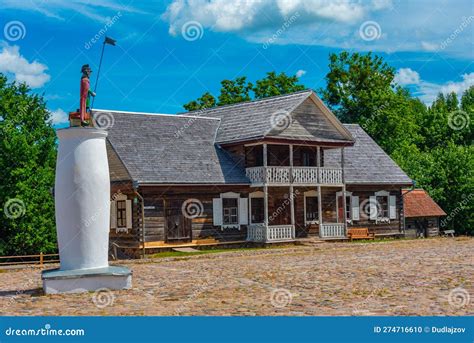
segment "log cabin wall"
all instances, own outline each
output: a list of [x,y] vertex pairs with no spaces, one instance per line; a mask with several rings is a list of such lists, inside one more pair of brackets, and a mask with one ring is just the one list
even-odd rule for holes
[[190,199],[197,199],[202,205],[202,210],[197,217],[191,219],[192,240],[214,238],[220,241],[238,241],[246,239],[247,227],[242,225],[240,230],[236,229],[227,229],[221,230],[221,228],[213,225],[213,198],[219,198],[221,193],[230,192],[239,193],[241,198],[248,198],[250,187],[244,185],[240,186],[174,186],[170,187],[162,186],[153,186],[141,187],[140,192],[145,200],[145,220],[146,234],[145,241],[162,241],[166,239],[165,220],[165,209],[172,203],[181,203]]
[[438,236],[440,231],[439,228],[439,217],[414,217],[412,218],[406,218],[405,236],[411,238],[415,238],[420,237],[420,233],[425,237],[434,237]]
[[396,207],[397,219],[390,219],[390,223],[375,223],[375,221],[369,219],[368,215],[364,215],[362,211],[360,211],[360,221],[355,221],[351,224],[348,224],[348,228],[353,227],[367,227],[369,231],[375,233],[375,235],[404,235],[403,222],[403,202],[401,188],[402,187],[389,185],[348,185],[346,189],[349,192],[353,192],[353,195],[359,197],[359,204],[361,204],[365,201],[369,201],[369,197],[374,195],[375,192],[383,190],[390,192],[390,195],[396,195]]

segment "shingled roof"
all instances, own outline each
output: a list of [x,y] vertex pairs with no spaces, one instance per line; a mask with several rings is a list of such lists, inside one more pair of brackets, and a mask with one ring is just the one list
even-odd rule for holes
[[236,165],[228,153],[213,143],[219,124],[219,120],[214,118],[180,116],[174,115],[145,114],[139,113],[99,110],[95,110],[94,115],[100,119],[103,115],[103,123],[113,123],[108,129],[107,139],[111,147],[123,164],[132,180],[142,184],[158,183],[167,184],[184,184],[188,183],[199,184],[248,184],[249,180],[245,177],[245,172]]
[[[351,133],[355,140],[355,144],[351,147],[344,148],[344,166],[346,184],[380,184],[409,185],[413,182],[403,171],[383,150],[358,124],[343,124]],[[325,166],[340,166],[340,149],[324,150]]]
[[414,217],[418,217],[445,216],[446,214],[441,208],[429,195],[425,190],[421,189],[416,189],[414,190],[403,190],[404,198],[404,213],[406,218]]
[[352,144],[353,140],[350,134],[327,108],[311,89],[283,95],[268,97],[263,99],[189,112],[187,115],[212,117],[222,119],[216,138],[217,143],[224,144],[272,137],[273,138],[333,143]]

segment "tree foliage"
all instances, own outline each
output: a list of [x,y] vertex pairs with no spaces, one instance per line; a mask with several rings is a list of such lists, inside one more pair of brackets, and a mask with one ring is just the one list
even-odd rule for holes
[[[290,93],[297,91],[304,90],[305,86],[301,84],[296,76],[289,76],[282,72],[279,74],[273,71],[267,73],[266,77],[256,81],[255,85],[247,81],[246,76],[238,77],[234,80],[225,80],[221,81],[221,86],[220,93],[216,99],[213,95],[207,92],[197,99],[184,104],[183,107],[188,111],[196,110],[231,104],[278,95]],[[252,98],[252,91],[254,95]]]
[[25,84],[9,83],[4,75],[0,74],[0,216],[0,255],[26,254],[44,252],[52,252],[56,250],[56,239],[54,213],[54,202],[51,192],[54,182],[54,174],[56,154],[55,140],[56,136],[50,121],[50,115],[41,96],[31,94],[29,89]]
[[417,186],[426,189],[448,214],[443,223],[444,227],[454,229],[459,233],[467,233],[474,234],[473,216],[474,184],[473,180],[474,154],[472,145],[473,139],[474,85],[462,95],[460,103],[455,93],[445,95],[440,94],[431,106],[427,106],[417,99],[412,98],[409,92],[394,83],[394,69],[384,62],[382,58],[374,55],[342,52],[330,55],[329,71],[326,77],[327,87],[321,90],[322,97],[333,111],[343,122],[360,124],[376,141],[416,182]]

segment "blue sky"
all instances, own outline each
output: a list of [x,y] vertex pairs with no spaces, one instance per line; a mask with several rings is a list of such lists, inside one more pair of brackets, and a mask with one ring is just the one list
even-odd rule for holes
[[2,0],[0,18],[0,71],[11,79],[26,82],[37,92],[44,95],[57,127],[65,125],[66,113],[77,108],[81,65],[89,62],[93,69],[92,86],[95,82],[103,38],[107,35],[117,40],[117,46],[106,46],[94,107],[130,111],[174,113],[183,111],[182,105],[208,91],[218,95],[221,80],[246,75],[252,82],[273,70],[299,76],[302,84],[314,89],[325,86],[324,77],[328,70],[328,53],[342,51],[373,51],[383,56],[398,71],[395,79],[428,104],[439,92],[455,91],[459,94],[474,83],[473,56],[474,14],[472,1],[398,1],[382,0],[362,1],[286,0],[232,1],[228,0],[118,1]]

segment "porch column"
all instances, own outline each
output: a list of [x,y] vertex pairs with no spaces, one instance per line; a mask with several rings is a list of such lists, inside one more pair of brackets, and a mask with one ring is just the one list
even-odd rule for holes
[[320,146],[317,146],[317,166],[318,170],[317,177],[317,182],[318,202],[318,211],[319,231],[319,235],[321,238],[322,226],[322,203],[321,194],[320,175],[320,155],[321,153]]
[[342,182],[342,195],[343,217],[343,221],[345,230],[345,234],[347,237],[347,221],[346,202],[346,188],[344,176],[344,149],[342,146],[341,151],[341,156]]
[[290,195],[289,193],[290,199],[291,220],[291,224],[293,228],[292,235],[293,240],[295,237],[295,222],[294,201],[294,197],[293,176],[293,145],[290,144],[289,147],[290,168]]
[[320,156],[321,152],[320,150],[320,146],[317,146],[317,183],[320,184]]
[[268,218],[268,189],[266,172],[267,164],[268,164],[267,157],[267,145],[265,142],[263,145],[263,156],[264,176],[265,174],[264,181],[263,189],[264,195],[264,217],[265,237],[265,241],[269,240],[268,239],[268,227],[269,223]]

